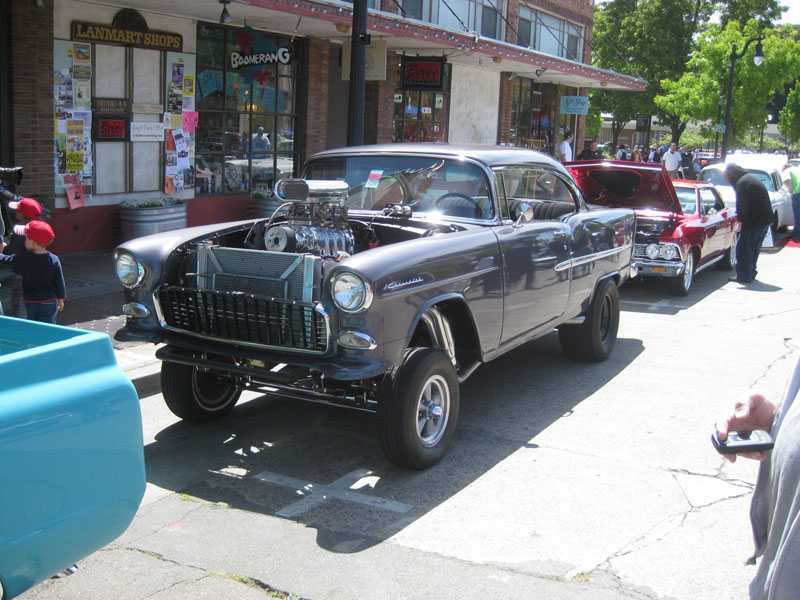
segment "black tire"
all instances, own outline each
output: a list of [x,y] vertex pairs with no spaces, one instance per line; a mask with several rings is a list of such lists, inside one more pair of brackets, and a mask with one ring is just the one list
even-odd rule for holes
[[221,373],[181,364],[163,361],[161,368],[161,378],[162,394],[166,404],[173,414],[184,420],[195,422],[203,422],[221,418],[232,410],[241,395],[241,391],[230,376]]
[[445,455],[452,441],[458,420],[460,400],[458,379],[453,366],[442,351],[430,348],[414,348],[407,351],[402,364],[386,375],[382,384],[378,402],[377,415],[378,434],[381,445],[388,459],[399,468],[425,469],[439,462]]
[[736,246],[738,242],[738,233],[734,233],[733,241],[731,245],[725,253],[722,259],[715,264],[715,267],[720,270],[729,271],[735,269],[736,263]]
[[677,296],[687,296],[691,289],[693,283],[695,272],[695,254],[694,250],[690,250],[687,255],[686,261],[686,265],[683,272],[680,276],[667,279],[667,287],[670,294]]
[[619,324],[620,306],[619,293],[614,280],[608,279],[600,284],[585,316],[585,321],[579,325],[563,325],[558,328],[560,344],[564,353],[570,358],[587,361],[598,362],[605,360],[612,352],[616,342]]

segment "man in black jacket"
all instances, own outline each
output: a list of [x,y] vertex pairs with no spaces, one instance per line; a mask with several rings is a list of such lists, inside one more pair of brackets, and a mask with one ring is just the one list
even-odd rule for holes
[[724,173],[727,180],[734,186],[736,195],[736,210],[741,229],[736,248],[736,277],[731,280],[745,284],[752,282],[756,277],[757,272],[756,266],[762,244],[768,228],[773,221],[773,213],[769,194],[763,182],[736,164],[730,163],[725,167]]

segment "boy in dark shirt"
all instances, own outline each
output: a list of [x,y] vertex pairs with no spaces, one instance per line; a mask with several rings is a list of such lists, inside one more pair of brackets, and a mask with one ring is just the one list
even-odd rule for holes
[[[28,319],[44,322],[55,323],[57,312],[63,310],[66,293],[62,269],[59,258],[45,249],[56,238],[52,229],[45,221],[35,220],[24,226],[15,226],[15,233],[25,235],[25,252],[11,255],[0,254],[0,263],[10,264],[13,271],[21,275],[23,284],[23,298]],[[0,253],[6,245],[0,241]]]

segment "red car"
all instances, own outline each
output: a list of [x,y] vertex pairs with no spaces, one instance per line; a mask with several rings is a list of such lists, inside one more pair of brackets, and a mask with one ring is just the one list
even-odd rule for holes
[[735,268],[735,248],[740,226],[734,209],[726,207],[716,188],[702,181],[670,180],[662,165],[616,161],[585,161],[566,164],[582,192],[587,203],[612,207],[629,207],[635,209],[637,219],[635,239],[635,262],[640,275],[666,278],[669,291],[675,295],[684,296],[689,293],[695,273],[713,264],[724,271]]

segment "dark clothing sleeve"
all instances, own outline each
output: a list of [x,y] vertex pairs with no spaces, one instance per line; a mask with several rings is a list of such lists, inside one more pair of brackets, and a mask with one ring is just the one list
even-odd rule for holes
[[735,186],[736,192],[736,198],[737,216],[744,230],[756,229],[770,225],[774,219],[770,197],[768,192],[763,182],[752,174],[746,174],[737,181]]
[[58,257],[48,252],[43,254],[25,252],[20,254],[8,255],[0,254],[0,264],[10,264],[14,273],[21,275],[23,279],[23,301],[28,302],[47,302],[66,298],[66,292],[62,269]]

